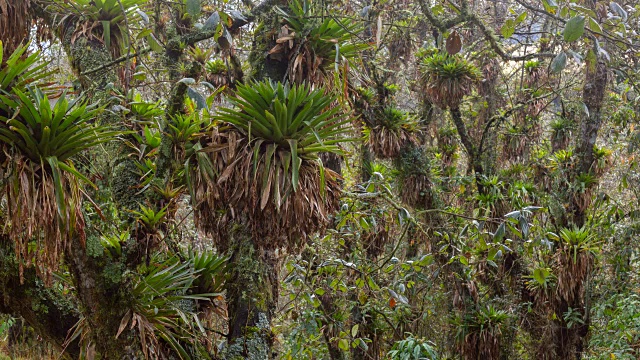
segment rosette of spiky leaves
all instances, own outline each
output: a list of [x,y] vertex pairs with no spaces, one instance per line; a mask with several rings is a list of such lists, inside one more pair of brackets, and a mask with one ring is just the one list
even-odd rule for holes
[[552,236],[557,242],[557,248],[553,260],[553,271],[557,278],[557,283],[556,290],[558,297],[571,305],[584,300],[585,286],[585,281],[591,272],[596,256],[600,249],[600,245],[595,236],[587,227],[575,228],[570,229],[566,228],[561,229],[559,236]]
[[415,118],[408,116],[407,114],[393,106],[388,106],[379,111],[376,117],[376,123],[371,128],[369,132],[369,146],[374,154],[379,158],[386,159],[395,158],[399,155],[401,148],[409,143],[416,143],[415,133],[418,125]]
[[509,314],[503,310],[496,309],[493,305],[485,306],[479,306],[476,310],[470,311],[461,318],[454,322],[458,329],[456,336],[458,344],[458,349],[465,359],[495,359],[499,358],[500,350],[500,339],[502,335],[502,329],[506,324],[509,319]]
[[596,177],[600,177],[613,165],[611,156],[612,152],[611,150],[605,148],[601,148],[594,146],[593,150],[594,156],[594,160],[593,167],[595,171],[594,173]]
[[80,36],[85,36],[91,39],[95,39],[103,42],[114,58],[119,57],[130,45],[130,35],[127,26],[127,20],[129,25],[133,24],[137,14],[135,10],[147,2],[147,0],[75,0],[72,5],[69,1],[56,0],[57,3],[67,11],[69,15],[62,18],[60,22],[60,26],[67,26],[69,18],[76,20],[76,28],[72,38],[72,42]]
[[422,59],[420,66],[422,75],[421,80],[427,98],[433,103],[442,108],[456,109],[459,106],[464,96],[469,95],[475,85],[481,78],[481,72],[473,65],[458,55],[451,55],[439,52]]
[[203,136],[205,131],[211,124],[210,117],[205,116],[198,111],[192,111],[187,114],[178,114],[171,117],[167,124],[166,133],[173,143],[175,148],[174,154],[177,160],[184,161],[184,157],[192,156],[194,152],[194,146],[199,138]]
[[554,152],[565,149],[569,146],[569,142],[571,138],[571,131],[574,130],[575,126],[574,122],[571,119],[560,117],[551,121],[550,125],[551,129],[551,139],[552,151]]
[[532,269],[531,274],[523,277],[526,279],[526,288],[534,297],[538,305],[542,305],[543,304],[551,299],[553,290],[555,289],[557,278],[550,267],[549,267],[543,262],[541,262]]
[[222,292],[225,279],[228,258],[219,255],[210,251],[203,251],[199,252],[192,250],[190,250],[188,255],[198,276],[194,281],[191,288],[193,293],[218,293]]
[[276,7],[276,11],[284,20],[285,25],[277,40],[277,45],[268,52],[272,55],[283,54],[290,59],[289,77],[292,82],[299,83],[305,81],[317,84],[323,84],[328,85],[327,76],[328,71],[335,67],[343,60],[349,60],[357,57],[360,50],[367,48],[366,44],[357,42],[355,35],[362,31],[362,27],[359,22],[348,19],[341,21],[329,16],[322,16],[323,9],[313,8],[311,0],[291,0],[287,9]]
[[131,117],[131,121],[142,126],[146,125],[149,126],[155,126],[159,117],[164,115],[165,113],[160,100],[156,102],[147,102],[143,100],[141,94],[134,94],[133,101],[128,103],[129,111],[129,116]]
[[[8,177],[1,188],[7,200],[10,217],[10,233],[15,241],[17,257],[23,257],[27,265],[35,258],[39,262],[38,270],[48,281],[58,264],[59,256],[69,247],[71,236],[76,236],[82,241],[84,237],[84,223],[81,211],[81,183],[92,183],[74,167],[73,160],[78,154],[94,146],[112,140],[117,133],[101,126],[94,126],[88,123],[103,109],[89,106],[84,102],[76,100],[70,102],[63,93],[52,108],[47,96],[37,89],[25,93],[14,87],[11,94],[0,96],[0,113],[12,114],[8,117],[0,114],[0,146],[6,156],[2,165]],[[28,245],[34,239],[38,245],[34,248]]]
[[[139,337],[143,353],[146,359],[166,358],[168,354],[165,344],[170,347],[174,355],[181,359],[204,358],[204,345],[196,339],[203,339],[206,334],[197,314],[195,305],[196,301],[207,302],[220,294],[222,282],[208,288],[211,292],[200,292],[199,280],[202,276],[224,278],[224,260],[212,254],[208,263],[195,262],[198,256],[190,258],[186,261],[180,261],[176,256],[142,269],[145,274],[135,281],[131,294],[130,308],[123,317],[116,338],[120,336],[125,329],[135,329]],[[210,266],[212,262],[218,266]]]
[[526,87],[533,87],[541,81],[545,79],[543,78],[544,74],[544,68],[539,60],[530,60],[525,63],[524,68],[526,75],[524,79],[524,83]]
[[[200,227],[216,235],[232,221],[241,221],[250,226],[257,241],[265,241],[261,246],[272,248],[286,246],[293,247],[308,234],[312,233],[326,225],[327,217],[336,207],[339,194],[338,175],[332,171],[324,168],[319,160],[319,153],[340,153],[339,143],[345,141],[346,125],[351,119],[337,106],[332,106],[335,97],[325,95],[322,89],[312,90],[309,85],[284,85],[268,81],[238,86],[236,96],[230,99],[235,108],[221,108],[215,118],[218,123],[218,130],[212,136],[210,144],[206,150],[212,155],[205,161],[198,158],[200,169],[191,180],[195,202],[199,204],[196,219]],[[227,237],[222,234],[219,238],[223,249]],[[300,217],[308,220],[301,223]],[[219,213],[218,217],[211,216]]]
[[408,337],[402,340],[395,342],[388,354],[390,360],[436,360],[440,358],[438,354],[434,343],[425,339],[417,338],[410,334],[407,333]]
[[22,89],[28,84],[33,84],[37,82],[50,74],[45,70],[47,65],[45,62],[37,64],[40,57],[40,52],[35,52],[27,56],[25,55],[28,49],[28,44],[19,47],[5,59],[3,52],[3,43],[0,39],[0,92],[10,92],[12,88]]
[[225,62],[221,59],[214,59],[216,60],[209,61],[205,64],[206,76],[207,81],[216,87],[220,87],[228,84],[228,78],[229,70]]
[[205,49],[196,46],[191,48],[187,51],[188,54],[193,60],[202,64],[205,64],[214,52],[214,48],[212,47]]

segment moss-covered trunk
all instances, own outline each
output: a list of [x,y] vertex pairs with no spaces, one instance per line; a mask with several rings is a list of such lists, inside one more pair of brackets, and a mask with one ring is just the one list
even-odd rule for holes
[[19,276],[19,269],[8,238],[0,237],[0,312],[22,317],[40,336],[60,351],[65,350],[64,358],[75,359],[79,357],[80,350],[77,341],[72,341],[65,347],[68,331],[79,321],[79,314],[74,304],[62,296],[60,292],[45,288],[37,276],[34,268],[25,268],[22,281]]
[[278,289],[278,267],[274,256],[263,251],[255,245],[247,228],[243,226],[238,226],[231,233],[231,246],[229,250],[231,257],[229,261],[230,275],[226,283],[226,298],[228,306],[229,322],[228,346],[224,358],[228,360],[244,359],[261,360],[274,358],[272,352],[273,338],[271,328],[272,317],[277,303]]
[[476,185],[480,194],[485,194],[485,189],[482,182],[482,179],[484,175],[484,170],[478,155],[477,148],[472,142],[462,118],[460,107],[450,108],[451,115],[461,141],[469,157],[469,162],[470,166],[475,173]]
[[[580,125],[580,136],[576,148],[577,165],[573,181],[577,181],[577,176],[587,174],[595,175],[594,162],[594,149],[599,131],[602,124],[601,111],[604,101],[604,97],[609,77],[607,65],[603,62],[591,62],[587,62],[583,95],[583,101],[588,110]],[[563,300],[556,308],[556,314],[564,314],[570,308],[580,312],[583,323],[569,327],[563,318],[556,321],[557,326],[554,339],[554,348],[556,356],[563,359],[580,359],[589,334],[590,320],[588,302],[585,298],[588,291],[584,291],[569,302]],[[568,227],[572,226],[583,227],[587,222],[586,212],[591,202],[591,194],[587,192],[569,192],[570,200],[568,212],[571,216],[564,226]],[[588,286],[591,273],[587,273],[584,278],[578,278],[574,281],[579,281]]]

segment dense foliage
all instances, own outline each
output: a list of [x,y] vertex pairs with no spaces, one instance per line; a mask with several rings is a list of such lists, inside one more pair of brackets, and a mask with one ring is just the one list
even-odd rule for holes
[[246,0],[0,0],[0,359],[385,359],[636,359],[640,357],[639,236],[640,63],[640,6],[633,0],[374,1]]

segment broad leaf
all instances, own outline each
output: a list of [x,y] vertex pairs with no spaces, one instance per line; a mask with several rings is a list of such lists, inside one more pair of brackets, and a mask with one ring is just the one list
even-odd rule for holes
[[563,37],[566,42],[572,42],[578,40],[582,36],[584,32],[585,22],[585,17],[580,15],[573,17],[567,22],[563,31]]
[[567,56],[565,52],[561,52],[553,59],[550,65],[550,68],[551,72],[556,73],[560,73],[566,66],[567,60]]

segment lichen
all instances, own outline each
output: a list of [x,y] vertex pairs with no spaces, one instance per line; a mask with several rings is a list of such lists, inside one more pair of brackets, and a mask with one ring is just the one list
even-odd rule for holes
[[228,347],[224,353],[225,354],[224,359],[235,360],[245,359],[250,360],[266,360],[270,358],[269,353],[269,347],[267,336],[264,335],[270,331],[270,325],[266,314],[262,312],[258,314],[259,322],[254,326],[246,328],[252,328],[252,331],[248,331],[243,338],[237,339],[232,343]]

